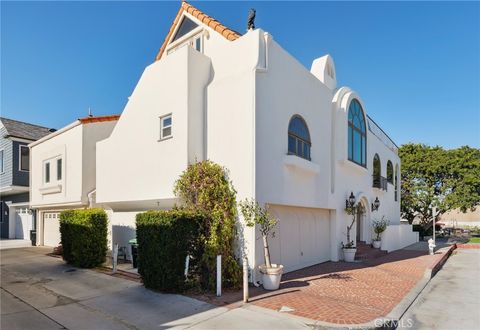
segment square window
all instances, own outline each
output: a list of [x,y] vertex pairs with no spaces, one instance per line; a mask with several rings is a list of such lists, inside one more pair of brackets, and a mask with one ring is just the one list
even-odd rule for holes
[[172,116],[171,114],[160,118],[161,125],[160,134],[160,140],[172,137]]

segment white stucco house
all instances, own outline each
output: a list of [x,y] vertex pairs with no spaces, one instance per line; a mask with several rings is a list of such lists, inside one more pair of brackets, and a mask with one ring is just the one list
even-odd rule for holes
[[[341,243],[346,241],[346,226],[352,219],[344,212],[345,202],[352,192],[366,210],[353,230],[353,236],[357,241],[372,242],[371,220],[384,215],[391,222],[384,236],[384,249],[391,251],[415,242],[418,238],[409,225],[400,225],[400,161],[395,144],[367,114],[368,107],[357,93],[348,87],[337,86],[335,65],[331,56],[325,55],[314,60],[310,69],[306,68],[277,43],[271,35],[261,29],[250,30],[243,35],[231,30],[186,2],[182,2],[180,9],[153,63],[146,67],[116,125],[111,122],[111,132],[97,139],[94,184],[85,174],[71,180],[90,180],[91,184],[76,192],[75,206],[86,202],[89,189],[96,189],[96,205],[108,211],[111,228],[111,243],[127,246],[128,240],[135,237],[135,214],[150,209],[169,209],[179,202],[173,193],[174,182],[190,163],[208,159],[227,167],[239,200],[252,197],[262,204],[266,204],[279,221],[275,237],[270,240],[272,261],[284,265],[287,272],[322,262],[342,259]],[[254,269],[263,262],[262,243],[255,229],[245,228],[243,233],[250,267]],[[70,202],[66,195],[59,197],[32,190],[32,206],[45,209]],[[41,168],[47,156],[36,158],[36,148],[50,150],[40,141],[32,147],[32,165]],[[377,197],[380,202],[379,210],[373,213],[370,206]],[[32,189],[39,189],[41,177],[32,182]],[[82,173],[82,168],[72,168],[69,172]]]
[[60,245],[59,214],[62,210],[89,207],[94,206],[95,200],[96,172],[95,168],[96,160],[96,143],[109,136],[119,117],[119,115],[95,117],[91,116],[79,119],[65,127],[29,144],[30,152],[30,207],[35,210],[37,222],[37,245],[54,246]]

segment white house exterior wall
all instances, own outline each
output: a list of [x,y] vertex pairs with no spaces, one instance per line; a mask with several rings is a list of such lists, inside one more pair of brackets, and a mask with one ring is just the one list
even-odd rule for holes
[[[83,148],[83,132],[82,125],[79,124],[74,127],[52,138],[31,147],[30,154],[31,168],[30,203],[32,207],[37,208],[46,206],[63,205],[73,203],[78,203],[82,201],[83,169],[82,170],[83,158],[82,152]],[[62,173],[62,180],[56,183],[56,163],[50,168],[51,184],[44,184],[44,161],[57,157],[61,157],[63,166]],[[42,189],[57,185],[61,186],[61,191],[52,193],[43,193]]]
[[107,121],[105,122],[95,122],[83,125],[82,126],[83,131],[82,142],[83,149],[82,168],[82,177],[84,178],[82,181],[82,203],[88,203],[88,193],[92,192],[96,187],[96,154],[97,142],[108,138],[112,132],[117,122],[118,121]]
[[[256,181],[257,199],[263,203],[319,208],[329,208],[330,164],[329,156],[330,152],[331,112],[330,112],[332,92],[272,39],[268,49],[268,66],[266,71],[257,74],[256,94]],[[295,156],[287,156],[288,150],[288,125],[293,115],[300,115],[305,121],[308,127],[312,144],[311,149],[311,161],[305,160]]]
[[[205,86],[210,77],[210,59],[188,47],[183,47],[160,61],[154,63],[146,68],[142,76],[110,137],[97,145],[97,203],[111,205],[116,202],[133,201],[153,201],[149,208],[157,208],[157,202],[169,201],[172,207],[173,187],[175,181],[190,161],[203,159],[202,143],[197,142],[203,135],[203,115]],[[160,117],[172,113],[172,138],[160,140]]]
[[[398,225],[400,221],[400,193],[398,190],[398,200],[394,201],[394,186],[388,182],[386,191],[372,187],[373,163],[373,158],[375,154],[379,155],[381,163],[381,176],[386,177],[387,160],[392,161],[394,171],[397,165],[400,170],[400,160],[397,154],[385,146],[381,140],[370,132],[367,126],[367,168],[360,166],[348,160],[348,146],[347,142],[348,128],[348,106],[353,99],[357,99],[361,104],[366,117],[368,109],[358,95],[347,89],[336,92],[342,94],[338,101],[334,102],[335,122],[335,131],[333,143],[335,157],[333,157],[335,182],[332,188],[335,206],[339,218],[336,229],[337,242],[346,242],[346,227],[351,221],[351,217],[344,212],[345,202],[350,192],[354,192],[358,201],[362,200],[366,210],[361,229],[361,240],[370,243],[373,237],[372,219],[379,219],[384,215],[391,225]],[[379,211],[371,212],[371,205],[377,196],[380,201]],[[333,251],[332,260],[341,259],[341,250],[339,245],[337,249]],[[355,239],[356,227],[359,223],[358,221],[352,230],[352,239]],[[397,185],[401,184],[398,179]],[[367,118],[364,119],[367,124]]]
[[[89,203],[87,195],[95,189],[96,181],[96,172],[95,168],[96,158],[96,142],[109,136],[117,121],[96,122],[84,124],[78,121],[61,130],[56,132],[30,145],[30,168],[31,172],[30,193],[31,198],[30,206],[38,210],[37,215],[37,245],[44,245],[46,236],[48,244],[54,244],[58,235],[58,218],[45,217],[45,214],[57,213],[63,210],[75,208],[87,207]],[[62,177],[61,181],[56,181],[56,162],[52,162],[50,172],[51,181],[48,185],[44,183],[44,160],[62,158]]]
[[[352,190],[368,212],[358,224],[361,228],[361,239],[370,242],[372,237],[371,219],[385,215],[392,225],[399,224],[399,200],[394,202],[394,188],[390,183],[386,192],[372,187],[373,155],[378,152],[382,165],[382,176],[386,177],[386,162],[391,159],[394,168],[399,164],[398,156],[367,129],[367,168],[358,166],[347,159],[347,126],[348,106],[353,98],[360,100],[366,117],[368,109],[357,95],[346,87],[336,89],[336,79],[326,74],[327,66],[335,74],[334,62],[329,55],[315,60],[311,73],[261,29],[250,31],[234,42],[229,42],[207,26],[191,32],[203,34],[203,55],[188,46],[169,52],[158,61],[146,68],[111,136],[97,145],[97,203],[111,209],[109,215],[113,226],[124,227],[125,233],[112,229],[112,243],[124,244],[133,233],[135,214],[146,209],[160,209],[172,207],[176,200],[172,190],[175,181],[187,165],[197,160],[209,159],[226,167],[237,193],[237,199],[252,198],[275,209],[280,221],[278,229],[282,234],[272,241],[272,255],[287,263],[286,270],[293,270],[315,262],[342,259],[341,242],[346,242],[345,231],[351,219],[344,211],[345,200]],[[303,117],[308,126],[312,144],[310,161],[287,154],[288,123],[295,113]],[[258,231],[243,227],[242,243],[252,268],[264,261]],[[298,220],[298,233],[307,234],[310,225],[318,236],[295,238],[304,244],[317,247],[317,258],[300,258],[308,252],[308,247],[285,251],[294,219]],[[158,142],[160,126],[159,117],[171,113],[173,120],[173,138]],[[377,196],[381,203],[379,211],[372,214],[369,206]],[[322,244],[317,246],[314,240],[321,239]],[[195,17],[184,14],[198,23]],[[355,226],[351,234],[355,240]]]

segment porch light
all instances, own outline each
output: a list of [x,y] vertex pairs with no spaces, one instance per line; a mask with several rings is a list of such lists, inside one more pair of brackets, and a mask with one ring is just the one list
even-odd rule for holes
[[375,211],[377,211],[378,210],[380,205],[380,200],[379,202],[378,195],[375,200],[371,205],[372,212]]
[[349,209],[354,207],[356,200],[354,194],[353,196],[353,192],[352,191],[349,197],[346,201],[346,208]]

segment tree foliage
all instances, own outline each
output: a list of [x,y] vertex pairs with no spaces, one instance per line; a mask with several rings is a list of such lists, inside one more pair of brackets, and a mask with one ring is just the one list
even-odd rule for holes
[[265,264],[267,268],[271,268],[270,254],[269,249],[268,240],[268,236],[272,233],[273,235],[273,230],[279,221],[269,213],[267,208],[261,206],[253,199],[246,199],[240,202],[239,206],[245,222],[248,227],[255,227],[257,224],[263,239]]
[[406,144],[399,147],[399,154],[402,163],[401,176],[401,215],[411,223],[417,215],[424,226],[428,226],[433,219],[432,208],[436,207],[438,212],[436,216],[457,208],[464,212],[475,209],[480,203],[480,150],[466,146],[456,149],[446,150],[438,146],[432,147],[422,144]]
[[211,290],[215,287],[216,273],[216,255],[222,255],[222,282],[225,287],[240,287],[242,275],[240,264],[235,257],[235,242],[237,234],[236,220],[237,216],[236,192],[228,177],[228,173],[226,169],[212,161],[206,160],[188,166],[176,182],[174,188],[174,192],[183,202],[183,208],[194,211],[201,212],[205,215],[205,220],[203,236],[205,249],[202,259],[202,266],[203,270],[202,283],[203,287]]

